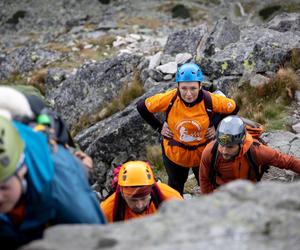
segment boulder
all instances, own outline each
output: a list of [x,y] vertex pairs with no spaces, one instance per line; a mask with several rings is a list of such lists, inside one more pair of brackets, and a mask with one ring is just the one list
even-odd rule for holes
[[135,55],[126,54],[97,63],[88,62],[80,67],[75,75],[71,76],[61,84],[61,86],[55,91],[55,95],[53,98],[55,102],[55,108],[62,116],[69,126],[71,128],[84,115],[93,114],[98,111],[114,98],[118,96],[118,93],[124,85],[130,83],[137,66],[139,65],[141,58]]
[[33,242],[21,249],[26,250],[70,249],[75,250],[83,249],[87,250],[102,249],[127,249],[136,250],[140,249],[155,250],[159,249],[168,250],[179,249],[192,250],[199,249],[222,250],[259,249],[270,250],[274,249],[281,250],[298,250],[300,242],[299,234],[300,214],[299,210],[300,202],[299,192],[300,182],[295,182],[289,185],[269,182],[263,182],[257,185],[244,181],[235,181],[223,187],[211,195],[182,201],[173,201],[165,202],[157,214],[139,219],[102,226],[90,225],[62,225],[47,229],[44,239]]

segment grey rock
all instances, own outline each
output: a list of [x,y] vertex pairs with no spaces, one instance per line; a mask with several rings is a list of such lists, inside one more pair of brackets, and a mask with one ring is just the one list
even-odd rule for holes
[[206,24],[202,24],[197,27],[178,31],[173,33],[169,36],[166,44],[164,49],[164,53],[166,54],[175,55],[179,53],[189,53],[193,55],[197,54],[196,53],[196,50],[201,40],[207,32],[207,28],[208,29]]
[[180,65],[190,61],[193,57],[190,53],[181,53],[177,54],[175,58],[175,63],[176,61],[177,65]]
[[163,51],[162,53],[161,51],[157,53],[150,58],[149,69],[153,69],[160,65],[161,60],[163,53]]
[[250,82],[250,86],[255,87],[259,87],[264,85],[268,83],[269,82],[269,78],[266,77],[260,74],[256,74],[253,78],[251,78]]
[[171,55],[167,54],[163,54],[161,58],[161,60],[160,64],[162,64],[162,65],[167,63],[170,62],[174,62],[175,61],[175,57]]
[[272,20],[268,22],[267,27],[267,28],[276,30],[280,32],[284,32],[288,31],[297,32],[299,36],[300,34],[300,14],[298,13],[282,13],[282,14],[275,16]]
[[295,94],[295,98],[297,102],[300,102],[300,91],[296,91]]
[[2,55],[1,56],[0,80],[5,79],[11,76],[11,74],[18,74],[27,73],[30,71],[38,69],[45,65],[58,59],[61,55],[61,53],[37,48],[35,47],[24,47],[22,48],[18,48],[9,53]]
[[163,73],[160,71],[156,69],[150,69],[152,70],[148,70],[148,73],[151,78],[158,82],[159,82],[163,80]]
[[224,50],[216,51],[214,55],[210,56],[202,56],[199,61],[203,68],[204,73],[212,79],[218,78],[222,76],[235,75],[243,75],[244,71],[262,72],[271,71],[275,71],[285,59],[291,49],[299,46],[299,41],[300,37],[291,32],[287,32],[283,33],[269,29],[262,28],[257,26],[255,27],[249,27],[241,30],[240,40],[238,42],[227,45]]
[[55,89],[57,89],[62,82],[67,78],[68,74],[66,71],[60,68],[49,68],[45,80],[45,93],[46,97],[48,100],[52,99],[52,93],[53,93]]
[[114,97],[116,97],[119,90],[127,83],[129,83],[133,76],[135,69],[140,62],[140,58],[139,56],[124,54],[124,55],[98,63],[87,63],[81,66],[75,75],[65,80],[56,92],[56,96],[54,97],[55,103],[55,109],[59,112],[70,127],[71,127],[79,120],[82,115],[92,114],[104,107],[105,103],[109,101]]
[[232,21],[225,17],[217,22],[212,32],[207,39],[204,53],[206,54],[204,55],[212,56],[218,50],[223,50],[228,44],[235,43],[239,41],[240,35],[240,31],[239,26],[233,23],[232,22]]
[[232,88],[238,86],[240,78],[239,76],[223,76],[213,81],[213,84],[217,86],[217,89],[220,89],[225,95],[229,95],[228,94]]
[[109,249],[130,249],[135,250],[140,249],[141,245],[147,250],[158,249],[168,250],[179,249],[192,250],[196,249],[227,250],[248,250],[252,249],[265,250],[271,250],[275,249],[282,250],[298,250],[300,242],[299,235],[300,212],[299,214],[300,200],[298,192],[300,185],[300,181],[292,184],[283,184],[266,182],[255,185],[245,181],[235,181],[223,187],[212,195],[186,200],[184,202],[176,201],[165,202],[157,214],[139,219],[104,226],[82,225],[64,225],[53,227],[47,230],[44,239],[32,243],[23,248],[24,250],[69,249],[75,250],[84,249],[89,250],[102,248]]
[[177,71],[177,63],[175,62],[169,62],[169,63],[156,67],[156,69],[160,71],[164,74],[175,74]]
[[298,123],[292,126],[294,132],[299,133],[300,133],[300,123]]

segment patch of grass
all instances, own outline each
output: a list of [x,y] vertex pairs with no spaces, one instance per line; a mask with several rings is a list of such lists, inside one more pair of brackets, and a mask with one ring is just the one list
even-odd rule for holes
[[112,46],[114,41],[116,40],[116,37],[113,35],[103,35],[105,36],[101,36],[97,38],[91,38],[86,40],[87,43],[90,44],[94,45],[95,47],[96,45],[103,46]]
[[28,84],[33,86],[37,88],[43,94],[45,94],[45,79],[48,73],[48,69],[47,68],[43,68],[43,69],[38,70],[32,73],[32,74],[28,81]]
[[152,29],[157,29],[161,27],[162,25],[161,21],[157,19],[151,19],[143,17],[134,17],[132,18],[123,18],[117,21],[118,26],[121,28],[128,26],[138,25],[138,26],[147,28]]
[[12,72],[10,76],[6,79],[0,80],[0,85],[14,85],[18,84],[23,85],[27,84],[27,80],[26,79],[23,75],[16,71],[14,72]]
[[297,70],[300,69],[300,49],[298,48],[294,48],[293,50],[292,48],[290,55],[291,53],[291,57],[290,61],[291,65],[293,68],[293,69]]
[[147,160],[151,163],[153,167],[153,171],[156,177],[162,181],[162,182],[167,183],[168,178],[166,173],[162,159],[162,151],[160,143],[159,145],[148,145],[146,148],[146,156]]
[[93,114],[88,114],[81,117],[77,123],[72,129],[71,133],[73,137],[80,131],[84,128],[96,123],[108,117],[117,112],[122,110],[129,105],[131,101],[140,96],[144,93],[143,86],[139,77],[139,72],[135,72],[131,83],[127,84],[122,88],[116,97],[99,108],[99,110]]
[[46,45],[46,49],[47,48],[53,51],[53,50],[56,51],[60,52],[65,53],[71,52],[71,49],[65,45],[60,43],[52,42],[54,43],[50,43]]
[[231,97],[236,100],[240,108],[239,114],[245,117],[256,121],[264,125],[267,130],[278,129],[285,129],[285,118],[288,114],[288,110],[287,106],[294,100],[295,91],[300,89],[299,79],[293,70],[289,68],[281,68],[274,77],[270,79],[269,83],[256,88],[247,83],[243,84],[240,88],[229,91],[232,93]]

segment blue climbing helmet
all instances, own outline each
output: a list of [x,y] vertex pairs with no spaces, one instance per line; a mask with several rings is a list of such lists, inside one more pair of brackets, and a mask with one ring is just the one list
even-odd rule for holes
[[176,75],[176,81],[177,83],[182,82],[202,82],[204,79],[203,74],[200,67],[197,64],[193,63],[187,63],[178,68]]

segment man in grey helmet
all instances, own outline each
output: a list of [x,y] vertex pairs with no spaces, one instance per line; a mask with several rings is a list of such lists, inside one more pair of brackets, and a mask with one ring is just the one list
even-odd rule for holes
[[244,121],[238,116],[228,116],[222,120],[218,127],[216,139],[207,145],[203,152],[200,167],[199,177],[200,181],[201,192],[205,194],[212,192],[218,187],[231,181],[238,179],[246,179],[255,182],[259,181],[263,174],[265,166],[271,165],[283,169],[291,170],[299,174],[300,174],[300,160],[290,155],[284,154],[261,143],[257,139],[253,138],[251,134],[247,132]]

